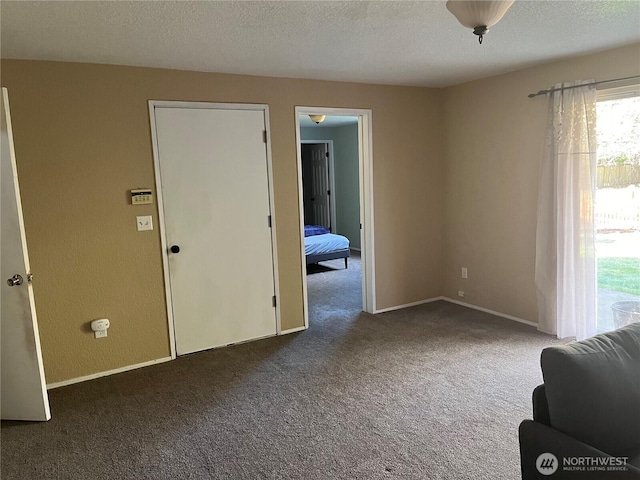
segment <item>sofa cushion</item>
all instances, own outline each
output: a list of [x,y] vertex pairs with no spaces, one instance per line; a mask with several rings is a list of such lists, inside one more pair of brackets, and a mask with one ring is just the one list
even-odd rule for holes
[[635,323],[614,331],[598,335],[582,341],[544,349],[541,356],[541,362],[551,425],[556,429],[614,456],[621,456],[640,447],[640,323]]

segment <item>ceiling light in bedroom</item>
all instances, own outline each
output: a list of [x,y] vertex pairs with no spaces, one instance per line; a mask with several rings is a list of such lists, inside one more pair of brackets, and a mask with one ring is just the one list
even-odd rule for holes
[[309,115],[310,119],[317,124],[324,122],[326,115]]
[[455,16],[462,25],[468,28],[472,28],[474,34],[478,35],[480,44],[482,44],[483,37],[489,30],[489,28],[498,23],[515,0],[448,0],[446,4],[447,9]]

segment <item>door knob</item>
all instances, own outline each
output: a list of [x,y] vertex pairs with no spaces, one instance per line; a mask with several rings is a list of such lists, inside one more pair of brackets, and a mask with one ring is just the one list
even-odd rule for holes
[[17,274],[15,274],[15,275],[7,280],[7,283],[10,287],[17,286],[21,285],[23,283],[23,279],[21,275]]
[[176,254],[180,252],[180,247],[177,245],[172,245],[170,248],[171,253],[172,253]]

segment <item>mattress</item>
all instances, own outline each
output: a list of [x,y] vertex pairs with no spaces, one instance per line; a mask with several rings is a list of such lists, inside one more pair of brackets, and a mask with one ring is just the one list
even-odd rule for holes
[[333,234],[323,234],[305,237],[305,255],[314,255],[327,253],[339,250],[344,250],[349,248],[349,240],[344,236]]

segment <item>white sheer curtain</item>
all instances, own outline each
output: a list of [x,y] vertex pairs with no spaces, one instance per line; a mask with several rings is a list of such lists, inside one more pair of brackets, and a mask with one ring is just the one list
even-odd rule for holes
[[[596,331],[596,301],[597,295],[596,274],[594,214],[594,200],[596,180],[596,88],[592,85],[552,92],[549,102],[549,112],[547,142],[540,167],[535,278],[537,293],[539,317],[538,330],[556,335],[560,338],[575,337],[579,340],[594,335]],[[559,84],[555,88],[570,87],[594,82],[590,80]]]

